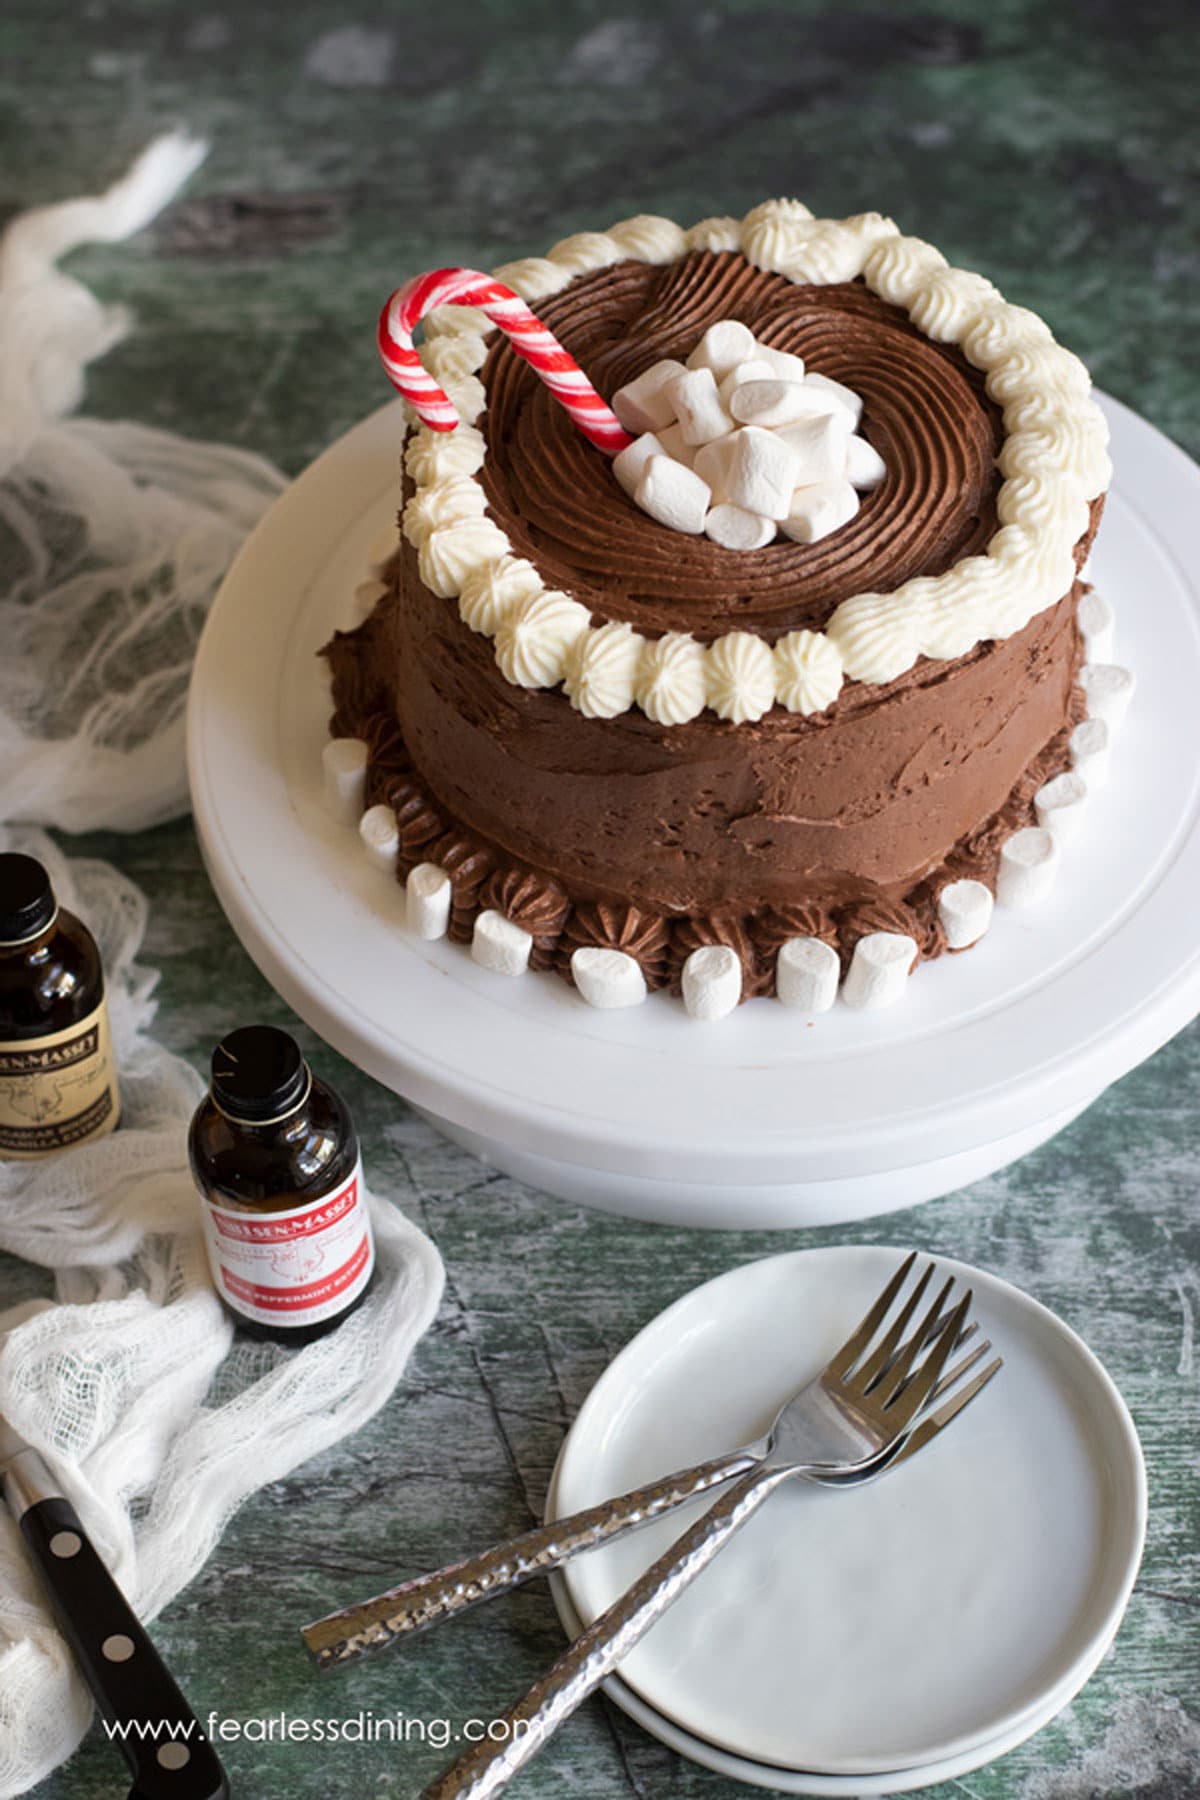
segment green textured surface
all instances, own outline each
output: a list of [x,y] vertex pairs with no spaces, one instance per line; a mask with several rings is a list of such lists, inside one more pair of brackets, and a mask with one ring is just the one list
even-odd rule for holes
[[[567,0],[343,10],[325,0],[204,12],[175,1],[66,6],[8,0],[0,81],[0,208],[63,197],[115,175],[158,128],[181,121],[213,137],[213,155],[174,210],[133,244],[78,253],[71,270],[138,313],[138,331],[91,372],[87,410],[245,444],[295,471],[383,397],[369,327],[380,298],[404,274],[442,261],[488,265],[641,209],[689,219],[792,191],[821,213],[880,208],[1044,314],[1108,389],[1200,454],[1200,384],[1193,359],[1200,236],[1200,36],[1189,0],[928,6],[668,6],[624,12]],[[1018,1752],[944,1789],[987,1800],[1073,1800],[1134,1793],[1158,1800],[1200,1793],[1200,1446],[1192,1319],[1200,1297],[1198,1032],[1195,1027],[1122,1082],[1056,1141],[1003,1174],[918,1211],[832,1233],[694,1235],[620,1222],[554,1203],[473,1163],[367,1078],[312,1046],[356,1109],[373,1184],[403,1204],[439,1243],[449,1271],[445,1305],[398,1395],[370,1428],[245,1506],[202,1575],[155,1624],[154,1633],[200,1713],[346,1718],[361,1709],[457,1723],[507,1705],[562,1642],[545,1587],[533,1587],[395,1655],[316,1681],[294,1627],[327,1607],[523,1527],[538,1512],[564,1428],[613,1352],[671,1298],[728,1266],[805,1241],[908,1241],[984,1264],[1024,1286],[1084,1333],[1130,1401],[1148,1455],[1152,1505],[1146,1564],[1115,1648],[1073,1707]],[[144,887],[152,906],[146,960],[162,968],[160,1035],[200,1066],[214,1037],[236,1020],[290,1017],[234,942],[204,879],[189,823],[127,839],[87,839]],[[672,1757],[604,1702],[594,1702],[546,1750],[517,1790],[531,1795],[732,1797],[736,1785]],[[447,1758],[433,1743],[406,1747],[231,1745],[226,1756],[239,1796],[415,1795]],[[124,1789],[114,1755],[96,1736],[41,1791],[51,1800],[95,1800]],[[14,1296],[42,1282],[11,1263],[0,1271]]]

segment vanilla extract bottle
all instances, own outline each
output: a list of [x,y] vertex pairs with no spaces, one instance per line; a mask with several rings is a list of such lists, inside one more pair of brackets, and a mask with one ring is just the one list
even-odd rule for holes
[[248,1026],[228,1034],[212,1054],[210,1091],[197,1109],[189,1131],[189,1158],[201,1199],[209,1260],[216,1288],[237,1326],[249,1336],[299,1346],[334,1330],[365,1298],[374,1274],[374,1248],[356,1131],[344,1102],[332,1088],[314,1076],[291,1035],[270,1026]]
[[39,861],[24,854],[0,853],[0,1159],[35,1161],[110,1134],[119,1123],[120,1101],[106,1007],[102,963],[96,942],[81,920],[58,906],[47,871]]

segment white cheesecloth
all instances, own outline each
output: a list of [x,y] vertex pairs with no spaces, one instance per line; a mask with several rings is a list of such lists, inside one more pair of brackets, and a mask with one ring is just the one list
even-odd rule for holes
[[[203,1089],[195,1072],[153,1039],[155,971],[137,963],[148,907],[137,887],[107,863],[66,857],[40,827],[141,829],[187,810],[182,719],[188,670],[204,612],[234,551],[284,483],[262,458],[134,425],[66,417],[83,395],[83,366],[122,336],[130,321],[57,269],[55,260],[78,243],[121,239],[150,221],[204,157],[204,146],[175,133],[154,143],[105,195],[30,211],[11,222],[0,243],[0,815],[0,849],[24,850],[45,862],[61,902],[88,922],[102,951],[124,1115],[117,1133],[39,1163],[0,1163],[0,1249],[52,1270],[55,1296],[0,1312],[0,1411],[45,1456],[136,1611],[149,1620],[194,1577],[241,1500],[362,1424],[386,1402],[439,1303],[444,1273],[435,1247],[393,1204],[371,1198],[380,1275],[366,1303],[330,1337],[293,1352],[236,1338],[211,1286],[186,1154],[186,1125]],[[76,1748],[93,1708],[7,1512],[0,1506],[0,1798],[25,1792]]]

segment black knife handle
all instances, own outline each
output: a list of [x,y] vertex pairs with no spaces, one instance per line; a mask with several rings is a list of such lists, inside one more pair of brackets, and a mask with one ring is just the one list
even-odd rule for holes
[[126,1758],[135,1780],[129,1800],[228,1800],[229,1786],[217,1755],[158,1653],[88,1538],[72,1505],[64,1498],[47,1498],[30,1505],[20,1516],[20,1528],[49,1593],[58,1622],[106,1721],[117,1728],[110,1736]]

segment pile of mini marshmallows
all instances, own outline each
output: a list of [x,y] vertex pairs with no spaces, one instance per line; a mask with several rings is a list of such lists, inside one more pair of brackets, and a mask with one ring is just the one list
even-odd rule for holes
[[856,433],[863,402],[850,388],[806,368],[801,358],[760,344],[742,322],[726,319],[710,326],[685,363],[660,360],[614,395],[611,408],[635,441],[613,459],[613,474],[639,507],[663,525],[743,552],[771,544],[779,531],[796,542],[811,544],[844,526],[858,511],[858,493],[878,486],[887,471],[874,446]]

